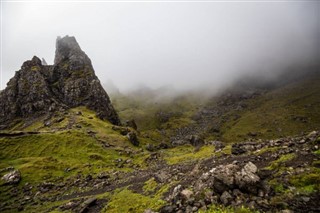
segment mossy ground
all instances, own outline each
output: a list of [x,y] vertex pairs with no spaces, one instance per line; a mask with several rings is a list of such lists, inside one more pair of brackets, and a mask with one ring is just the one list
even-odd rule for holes
[[234,207],[228,207],[212,205],[208,210],[200,210],[199,213],[259,213],[259,211],[254,210],[244,207],[232,208]]
[[203,146],[198,150],[194,147],[190,145],[182,145],[184,146],[180,146],[166,150],[163,154],[164,159],[165,159],[168,164],[175,164],[187,162],[191,162],[211,157],[216,153],[214,153],[215,147],[213,146]]
[[[22,182],[36,182],[44,180],[52,180],[59,177],[66,177],[80,173],[85,174],[97,174],[103,171],[113,170],[116,166],[114,160],[121,158],[124,160],[131,158],[118,153],[122,150],[129,149],[133,151],[139,150],[131,144],[126,137],[112,130],[112,125],[95,117],[94,113],[84,108],[70,109],[69,116],[59,123],[55,123],[49,127],[40,125],[38,121],[35,125],[29,126],[25,129],[32,130],[35,128],[42,133],[34,135],[28,135],[6,138],[0,138],[0,152],[1,160],[0,169],[11,166],[22,171],[24,177]],[[65,129],[69,124],[71,116],[75,123],[82,126],[80,129],[75,128]],[[143,154],[136,153],[133,163],[139,163],[143,162]],[[105,141],[113,147],[105,148],[100,141]],[[77,111],[82,111],[82,116],[74,116]],[[65,130],[53,131],[49,130],[60,128]],[[94,136],[89,134],[88,131],[94,131]],[[121,170],[131,170],[124,166]],[[66,168],[71,171],[65,172]]]
[[[157,210],[166,203],[162,198],[162,194],[168,190],[168,185],[164,185],[155,195],[151,196],[148,196],[136,193],[133,192],[127,189],[116,190],[110,198],[110,201],[106,207],[101,211],[104,212],[118,213],[129,212],[144,212],[144,210],[148,209]],[[125,206],[124,204],[125,201]]]

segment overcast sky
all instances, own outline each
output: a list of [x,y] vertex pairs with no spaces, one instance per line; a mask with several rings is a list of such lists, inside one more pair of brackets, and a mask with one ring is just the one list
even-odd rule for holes
[[75,36],[81,47],[91,59],[97,75],[103,83],[112,80],[122,91],[137,85],[146,85],[152,87],[171,85],[179,89],[184,88],[193,88],[205,85],[210,85],[214,88],[221,86],[246,73],[256,72],[267,73],[277,72],[285,67],[301,63],[313,63],[319,58],[320,16],[320,3],[316,1],[248,2],[141,2],[120,2],[116,3],[108,2],[59,2],[55,3],[41,2],[19,2],[1,1],[2,65],[2,90],[15,71],[19,70],[23,62],[30,59],[35,55],[46,60],[49,64],[53,63],[56,37],[66,35]]

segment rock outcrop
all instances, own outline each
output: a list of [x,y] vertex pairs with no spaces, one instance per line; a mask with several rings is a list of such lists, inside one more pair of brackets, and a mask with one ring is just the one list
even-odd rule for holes
[[96,76],[89,57],[82,50],[74,37],[66,36],[62,38],[58,37],[56,43],[56,49],[54,65],[44,65],[38,57],[34,56],[31,60],[24,62],[20,70],[16,72],[15,76],[8,82],[6,89],[0,93],[0,124],[3,126],[16,118],[22,117],[23,118],[33,117],[45,114],[55,111],[62,110],[79,106],[85,106],[96,112],[98,117],[102,119],[107,120],[116,125],[121,124],[118,116],[112,105],[108,95],[101,85],[99,80]]

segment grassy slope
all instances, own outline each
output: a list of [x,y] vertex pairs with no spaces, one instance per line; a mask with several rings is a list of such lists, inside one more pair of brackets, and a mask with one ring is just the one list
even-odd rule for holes
[[[75,122],[83,128],[75,128],[63,130],[50,131],[49,127],[41,126],[39,121],[33,125],[26,128],[28,130],[36,130],[44,132],[36,135],[29,135],[7,138],[0,138],[0,169],[12,166],[20,170],[23,174],[23,182],[29,182],[33,183],[45,180],[48,181],[61,177],[67,177],[80,173],[85,175],[90,173],[94,175],[100,172],[115,169],[115,159],[121,158],[124,160],[129,157],[119,155],[119,151],[126,149],[137,151],[138,149],[129,142],[126,137],[121,135],[112,129],[112,125],[95,117],[94,113],[84,108],[77,108],[71,110],[64,120],[58,123],[53,124],[50,128],[65,128],[72,118]],[[133,163],[142,164],[140,157],[145,155],[136,153]],[[104,148],[102,143],[97,140],[106,142],[113,147],[108,148]],[[91,136],[87,131],[94,131],[96,136]],[[82,115],[75,115],[76,111],[81,111]],[[121,169],[125,171],[132,170],[125,167]],[[64,172],[69,167],[70,172]]]
[[[149,156],[149,152],[143,150],[139,147],[133,146],[126,137],[116,131],[112,130],[113,125],[97,118],[93,112],[84,107],[80,107],[69,110],[68,114],[56,114],[50,121],[55,121],[63,116],[65,118],[61,121],[52,123],[50,127],[45,126],[43,120],[36,121],[30,125],[26,125],[22,122],[18,123],[10,132],[23,131],[38,131],[42,133],[38,134],[29,134],[21,136],[9,137],[0,138],[0,171],[10,166],[20,170],[22,178],[18,188],[22,188],[26,183],[33,185],[35,191],[37,185],[44,182],[50,182],[57,183],[66,181],[70,178],[75,178],[80,174],[83,176],[89,175],[96,176],[101,173],[118,171],[129,172],[133,171],[133,167],[144,168],[146,167],[145,159]],[[130,194],[134,203],[138,206],[148,205],[156,200],[163,203],[160,198],[161,194],[155,198],[152,199],[146,196],[135,194],[125,189],[120,189],[113,194],[101,195],[101,198],[115,199],[115,201],[110,203],[110,212],[117,212],[116,210],[112,210],[118,202],[123,202],[123,200],[117,201],[117,199],[121,199],[124,194]],[[53,206],[63,204],[59,201],[54,202],[46,202],[39,206],[25,206],[25,212],[42,212]],[[0,202],[6,202],[10,205],[14,205],[13,200],[5,193],[11,186],[2,186],[0,189]],[[129,158],[132,162],[118,167],[116,161],[121,158],[124,162]],[[140,143],[143,148],[149,140],[141,137]],[[104,147],[102,143],[108,143],[110,147]],[[7,172],[0,172],[1,177]],[[74,190],[81,191],[81,189],[71,189]],[[75,126],[80,124],[81,128]],[[133,154],[125,154],[129,152]]]
[[275,138],[283,136],[295,135],[304,132],[308,132],[315,129],[318,129],[320,125],[320,76],[318,75],[313,78],[306,79],[302,81],[298,81],[272,91],[256,99],[253,99],[248,102],[248,108],[238,114],[242,117],[234,121],[230,120],[223,125],[223,139],[226,141],[237,141],[246,138],[249,132],[257,132],[259,138]]
[[[320,128],[320,74],[315,74],[314,76],[293,82],[284,86],[269,91],[253,99],[249,99],[244,102],[246,106],[243,110],[232,109],[219,116],[212,120],[208,120],[208,125],[222,122],[219,135],[206,132],[204,135],[211,139],[217,139],[226,142],[234,142],[244,140],[250,138],[249,133],[258,133],[257,137],[268,139],[299,134]],[[207,101],[200,98],[195,95],[188,95],[182,96],[166,101],[153,101],[151,97],[146,98],[141,96],[126,96],[122,95],[113,97],[113,102],[121,117],[125,120],[131,118],[135,119],[140,130],[155,141],[169,140],[170,136],[174,136],[176,129],[197,123],[193,117],[199,109],[205,106],[210,107],[219,107],[216,103],[215,99]],[[164,122],[160,122],[157,114],[159,111],[169,115],[170,119]]]

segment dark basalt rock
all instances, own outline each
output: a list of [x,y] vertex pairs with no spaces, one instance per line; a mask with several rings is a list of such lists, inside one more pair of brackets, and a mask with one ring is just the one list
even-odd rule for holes
[[98,117],[102,119],[107,120],[116,125],[121,124],[118,116],[112,105],[108,95],[101,85],[99,80],[96,76],[89,57],[82,51],[79,45],[74,37],[66,36],[62,38],[58,37],[56,43],[56,51],[54,65],[44,65],[38,57],[34,56],[31,60],[24,62],[20,70],[16,72],[15,76],[8,82],[6,89],[0,93],[0,124],[6,126],[12,119],[21,117],[23,118],[39,116],[54,111],[60,111],[79,106],[86,106],[90,109],[96,112]]

